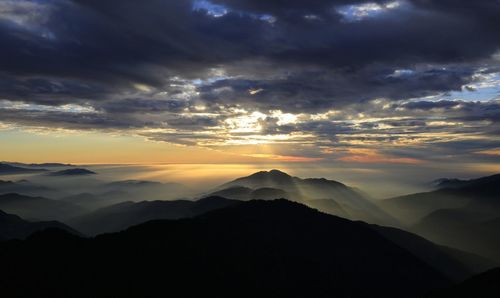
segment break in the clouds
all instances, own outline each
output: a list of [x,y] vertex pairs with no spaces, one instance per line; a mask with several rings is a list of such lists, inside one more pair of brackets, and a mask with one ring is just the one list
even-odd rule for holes
[[338,0],[289,1],[276,0],[159,0],[143,1],[121,0],[2,0],[0,7],[0,127],[43,128],[98,131],[140,135],[152,140],[215,148],[268,144],[283,156],[299,156],[315,159],[331,159],[358,162],[418,163],[436,158],[493,159],[500,146],[500,38],[500,2],[496,0],[468,1],[434,0],[362,1]]

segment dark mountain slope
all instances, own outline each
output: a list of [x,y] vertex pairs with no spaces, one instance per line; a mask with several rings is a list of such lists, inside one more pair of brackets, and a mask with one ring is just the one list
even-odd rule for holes
[[54,231],[35,234],[27,241],[0,245],[0,292],[7,298],[13,293],[18,297],[163,297],[167,296],[268,297],[417,297],[430,290],[450,284],[446,278],[410,253],[389,241],[365,225],[321,213],[299,204],[283,200],[244,202],[194,218],[174,221],[153,221],[116,234],[106,234],[90,240],[79,239]]
[[38,222],[32,222],[26,221],[19,217],[19,216],[6,213],[0,210],[0,241],[15,239],[23,239],[27,237],[34,232],[50,228],[56,228],[61,229],[74,234],[77,235],[80,234],[68,226],[56,221]]
[[442,291],[438,291],[429,297],[442,298],[496,298],[500,297],[500,268],[496,268],[472,277],[448,289]]

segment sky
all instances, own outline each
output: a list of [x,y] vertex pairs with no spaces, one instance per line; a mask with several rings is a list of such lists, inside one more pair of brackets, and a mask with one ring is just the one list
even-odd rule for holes
[[335,0],[148,0],[0,0],[0,160],[27,162],[114,163],[180,163],[189,164],[218,163],[275,164],[363,170],[408,170],[407,175],[475,175],[500,172],[500,0],[428,0],[367,1]]

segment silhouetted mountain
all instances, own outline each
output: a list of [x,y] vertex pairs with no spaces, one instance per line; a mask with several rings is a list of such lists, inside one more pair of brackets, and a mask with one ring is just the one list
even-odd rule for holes
[[69,169],[53,172],[48,175],[55,176],[74,176],[91,175],[95,175],[96,173],[92,171],[86,169],[80,168],[76,168],[72,169]]
[[374,225],[369,225],[369,227],[378,232],[383,236],[412,253],[428,264],[432,266],[449,278],[455,281],[461,281],[469,277],[473,274],[483,272],[498,265],[498,263],[480,256],[444,246],[437,245],[431,241],[409,232],[394,228]]
[[431,192],[415,194],[391,199],[383,201],[381,205],[392,214],[411,225],[410,230],[438,243],[468,251],[500,261],[500,237],[497,231],[500,227],[495,224],[495,219],[500,217],[500,174],[477,179],[465,180],[455,180],[446,183],[448,187]]
[[443,209],[435,211],[422,219],[415,225],[411,227],[411,230],[433,241],[479,254],[500,262],[500,218],[499,213],[489,213],[471,210],[467,208],[461,208],[459,209]]
[[177,183],[163,183],[152,181],[130,180],[126,180],[124,181],[119,181],[108,183],[99,187],[100,193],[117,191],[126,192],[130,194],[134,201],[155,200],[159,200],[176,199],[190,195],[191,191],[184,185]]
[[84,193],[68,196],[61,198],[61,202],[62,201],[68,202],[82,207],[88,210],[93,210],[131,200],[133,199],[133,196],[126,192],[122,191],[111,191],[100,194]]
[[438,190],[436,191],[413,194],[382,200],[379,204],[381,207],[402,222],[408,225],[411,225],[415,223],[425,216],[434,211],[444,208],[458,208],[464,206],[469,202],[469,198],[457,195],[446,190]]
[[436,291],[435,294],[429,296],[431,297],[440,298],[469,298],[473,297],[488,298],[496,298],[500,297],[500,268],[496,268],[472,277],[448,289],[440,291]]
[[75,166],[71,164],[57,163],[27,163],[13,162],[9,162],[3,161],[5,162],[1,162],[1,163],[10,165],[18,167],[63,167],[72,167]]
[[68,221],[69,224],[85,234],[90,235],[120,231],[132,226],[156,219],[175,219],[191,217],[216,209],[227,207],[240,201],[229,200],[221,197],[209,197],[195,201],[182,200],[170,201],[145,201],[136,203],[132,202],[126,202],[99,209],[93,212],[73,219]]
[[235,200],[239,200],[246,201],[251,199],[251,195],[253,191],[253,189],[247,187],[239,186],[233,186],[235,187],[230,187],[211,193],[210,196],[214,196],[227,197]]
[[455,178],[441,178],[433,181],[431,183],[432,186],[439,189],[446,188],[454,188],[462,186],[468,182],[467,180],[463,180]]
[[236,186],[227,188],[211,193],[210,196],[216,196],[227,197],[235,200],[239,200],[246,201],[255,199],[266,200],[273,200],[279,198],[286,198],[288,199],[292,196],[285,191],[281,189],[273,188],[268,187],[258,188],[254,190],[250,188],[242,186]]
[[154,221],[131,228],[124,232],[99,236],[93,239],[81,239],[56,231],[37,232],[26,241],[0,244],[0,292],[7,297],[13,292],[18,297],[157,297],[173,296],[260,297],[418,297],[430,290],[451,284],[444,276],[409,252],[388,240],[365,224],[354,222],[315,211],[302,205],[284,200],[243,202],[190,219]]
[[[313,178],[303,179],[291,176],[278,170],[258,172],[246,177],[242,177],[222,185],[212,195],[219,195],[234,199],[241,199],[242,197],[246,200],[253,199],[272,199],[285,198],[289,200],[301,202],[329,213],[335,215],[343,216],[350,219],[359,220],[386,225],[398,225],[398,222],[359,192],[339,182],[322,178]],[[322,203],[316,200],[332,200],[332,203]]]
[[252,191],[251,195],[251,199],[258,200],[273,200],[277,198],[285,198],[289,195],[288,194],[287,192],[281,189],[267,187],[263,187]]
[[500,174],[477,179],[467,180],[460,180],[450,183],[444,183],[449,186],[432,192],[420,193],[383,200],[381,206],[392,214],[397,215],[399,219],[408,223],[415,223],[425,216],[440,209],[445,209],[460,208],[464,207],[470,210],[483,210],[487,212],[494,210],[500,210]]
[[0,194],[11,193],[17,193],[25,195],[30,195],[34,196],[39,195],[53,195],[59,192],[55,191],[57,190],[40,185],[31,182],[26,180],[21,180],[16,182],[10,181],[6,181],[0,180]]
[[0,241],[15,239],[24,239],[30,235],[34,232],[44,230],[50,228],[56,228],[61,229],[79,236],[79,233],[67,226],[61,223],[56,221],[36,222],[32,222],[26,221],[16,215],[6,213],[0,210]]
[[64,221],[65,219],[73,217],[83,213],[85,211],[80,207],[66,202],[39,197],[32,197],[12,193],[0,195],[0,210],[9,213],[18,215],[29,220],[59,220]]
[[45,172],[49,170],[44,169],[26,168],[13,166],[8,164],[2,163],[0,163],[0,175],[6,175],[19,174],[32,173]]

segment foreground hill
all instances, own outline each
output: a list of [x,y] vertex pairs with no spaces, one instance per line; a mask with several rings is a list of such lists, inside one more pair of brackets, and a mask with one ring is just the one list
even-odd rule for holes
[[363,220],[368,222],[386,225],[398,225],[398,222],[392,217],[381,209],[358,191],[339,182],[322,178],[311,178],[303,179],[291,176],[278,170],[258,172],[246,177],[242,177],[222,185],[215,190],[211,195],[223,196],[231,199],[244,200],[258,199],[267,200],[282,198],[303,203],[307,205],[321,210],[330,214],[340,216],[354,220]]
[[99,236],[93,239],[83,239],[57,231],[51,231],[35,234],[26,241],[0,244],[0,292],[6,297],[80,297],[155,297],[176,296],[254,297],[263,296],[310,297],[417,297],[431,290],[451,285],[447,278],[408,251],[390,241],[366,225],[318,212],[299,204],[283,200],[244,202],[191,219],[154,221],[131,228],[124,232]]
[[438,291],[429,297],[442,298],[468,298],[472,297],[489,298],[496,298],[500,297],[500,268],[496,268],[472,277],[446,290]]
[[[193,217],[214,210],[244,203],[237,200],[231,200],[220,197],[210,197],[195,201],[180,200],[172,201],[162,201],[126,202],[103,208],[67,221],[68,224],[87,235],[94,235],[121,231],[132,226],[156,219],[177,219]],[[384,237],[410,251],[420,259],[433,266],[448,277],[454,280],[460,280],[493,267],[495,263],[477,256],[458,251],[445,247],[438,246],[431,242],[416,235],[393,228],[365,224],[368,228],[376,231]]]
[[56,228],[61,229],[76,235],[80,234],[68,226],[56,221],[34,222],[30,222],[23,219],[16,215],[6,213],[0,210],[0,241],[15,239],[23,239],[29,236],[34,232],[44,230],[50,228]]

